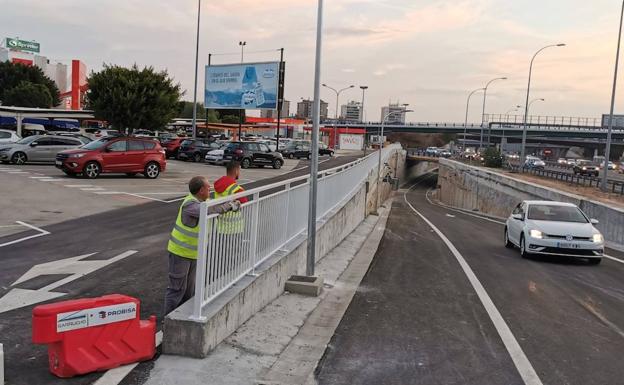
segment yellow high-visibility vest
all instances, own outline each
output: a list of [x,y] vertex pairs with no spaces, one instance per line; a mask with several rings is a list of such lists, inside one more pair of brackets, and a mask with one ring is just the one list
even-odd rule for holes
[[[217,229],[220,234],[238,234],[244,232],[245,225],[242,213],[239,211],[233,212],[231,211],[220,215],[217,219]],[[236,183],[234,183],[221,193],[215,192],[215,197],[216,199],[235,194],[244,190]]]
[[184,206],[190,201],[194,201],[199,202],[191,193],[185,197],[180,207],[177,218],[173,229],[171,233],[167,248],[169,252],[178,256],[191,259],[197,259],[198,250],[197,252],[199,228],[199,223],[194,227],[185,226],[182,221],[182,211]]

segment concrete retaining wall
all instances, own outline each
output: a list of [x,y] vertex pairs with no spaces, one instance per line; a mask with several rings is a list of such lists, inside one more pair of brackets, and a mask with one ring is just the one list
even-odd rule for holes
[[520,201],[528,199],[563,201],[577,204],[589,217],[599,219],[600,223],[596,226],[603,234],[608,243],[617,248],[624,248],[624,210],[579,196],[511,177],[507,175],[445,159],[440,159],[440,163],[438,183],[439,187],[438,196],[441,202],[453,206],[470,210],[476,209],[487,214],[502,218],[507,218],[512,210]]
[[[256,269],[256,276],[246,276],[203,309],[204,321],[200,322],[188,319],[192,309],[192,300],[184,304],[166,317],[164,322],[163,353],[203,358],[222,341],[257,312],[283,293],[285,281],[292,275],[301,275],[305,273],[306,262],[307,236],[303,234],[292,241]],[[376,172],[371,172],[368,183],[362,184],[348,201],[343,205],[319,220],[317,227],[317,262],[337,245],[363,221],[367,213],[372,193],[376,193]],[[384,196],[387,189],[383,187]]]

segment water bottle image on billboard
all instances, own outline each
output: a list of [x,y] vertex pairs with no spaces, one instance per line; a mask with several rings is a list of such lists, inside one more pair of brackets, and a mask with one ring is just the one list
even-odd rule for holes
[[268,63],[255,63],[209,66],[206,67],[205,90],[205,108],[232,109],[276,109],[277,105],[279,81],[279,62],[270,62]]

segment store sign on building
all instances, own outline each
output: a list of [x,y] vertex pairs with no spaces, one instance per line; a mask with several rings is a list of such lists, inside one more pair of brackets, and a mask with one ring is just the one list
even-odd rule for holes
[[6,37],[6,47],[12,50],[15,50],[36,53],[40,53],[40,44],[36,42],[27,41]]

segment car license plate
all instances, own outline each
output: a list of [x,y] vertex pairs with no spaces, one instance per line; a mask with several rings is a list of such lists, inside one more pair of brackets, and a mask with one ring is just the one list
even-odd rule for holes
[[579,249],[580,247],[580,245],[579,244],[563,242],[558,242],[557,245],[557,247],[562,248],[575,249]]
[[60,166],[62,165],[62,162],[60,160],[56,160],[55,163],[55,165]]

